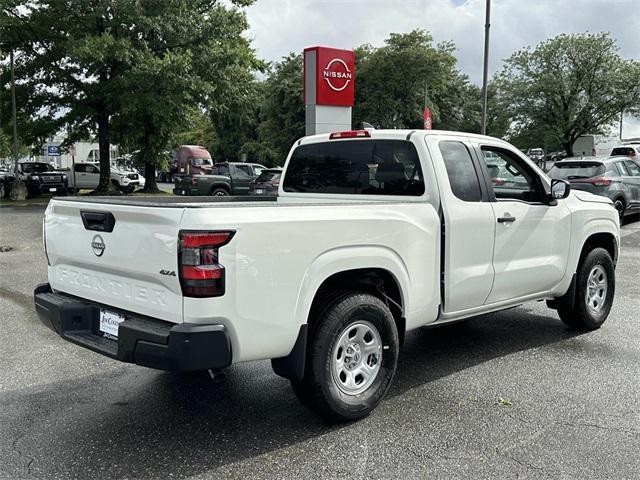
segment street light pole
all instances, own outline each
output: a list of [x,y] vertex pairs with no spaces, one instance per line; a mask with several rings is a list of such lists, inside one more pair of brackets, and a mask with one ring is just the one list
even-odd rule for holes
[[486,0],[485,27],[484,52],[483,81],[483,89],[482,118],[481,133],[486,135],[487,119],[487,98],[488,94],[487,91],[488,69],[489,45],[490,14],[490,0]]

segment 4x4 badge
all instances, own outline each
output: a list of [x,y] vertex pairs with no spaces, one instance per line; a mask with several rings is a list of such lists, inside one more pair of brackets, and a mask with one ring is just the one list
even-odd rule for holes
[[158,273],[160,273],[160,275],[171,276],[175,277],[176,275],[175,271],[162,270]]

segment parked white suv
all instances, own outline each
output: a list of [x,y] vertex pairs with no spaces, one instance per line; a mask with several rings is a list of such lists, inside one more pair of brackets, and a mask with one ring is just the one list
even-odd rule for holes
[[[190,371],[225,368],[233,363],[270,359],[275,373],[291,380],[294,392],[310,408],[335,421],[358,419],[374,409],[391,385],[397,366],[398,353],[407,332],[426,325],[439,325],[544,299],[570,328],[589,330],[601,327],[613,304],[620,233],[618,216],[609,198],[571,189],[564,180],[550,180],[530,159],[504,141],[484,136],[440,131],[368,131],[362,130],[304,137],[295,143],[285,165],[277,197],[164,198],[58,198],[48,203],[43,232],[50,282],[35,288],[35,305],[42,322],[69,341],[118,360],[165,370]],[[499,162],[518,181],[495,182],[484,158]]]
[[[99,163],[93,163],[86,162],[82,163],[76,163],[72,166],[72,170],[68,175],[68,179],[69,191],[84,189],[96,189],[99,183],[100,175],[100,167]],[[120,170],[111,166],[110,176],[113,186],[117,189],[125,193],[130,193],[139,187],[144,187],[144,178],[137,173]],[[75,177],[73,170],[75,167]]]

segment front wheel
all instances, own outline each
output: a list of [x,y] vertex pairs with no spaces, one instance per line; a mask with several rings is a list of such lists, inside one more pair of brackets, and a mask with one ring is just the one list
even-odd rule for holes
[[608,316],[612,306],[615,292],[615,272],[612,258],[605,248],[594,248],[584,258],[578,269],[574,306],[558,308],[558,313],[562,321],[572,328],[584,330],[593,330],[599,328],[604,322]]
[[341,422],[359,419],[369,414],[380,402],[391,384],[396,370],[399,346],[397,327],[388,306],[375,296],[363,293],[336,294],[323,308],[316,310],[316,318],[312,318],[311,332],[308,342],[305,375],[301,382],[292,381],[293,390],[304,405],[331,421]]
[[614,201],[614,206],[618,213],[620,221],[620,224],[622,224],[624,217],[625,211],[626,209],[624,201],[619,198]]

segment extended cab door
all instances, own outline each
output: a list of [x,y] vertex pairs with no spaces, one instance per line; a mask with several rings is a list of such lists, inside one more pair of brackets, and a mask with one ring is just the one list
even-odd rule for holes
[[565,273],[571,236],[570,210],[562,200],[549,203],[545,178],[513,149],[500,142],[486,141],[474,142],[475,149],[483,164],[483,172],[487,180],[494,215],[495,243],[493,255],[493,265],[495,272],[493,287],[485,303],[489,304],[549,291],[560,282]]
[[482,306],[490,293],[494,277],[493,264],[493,255],[495,228],[495,218],[486,186],[481,173],[481,166],[466,137],[450,135],[427,135],[426,140],[433,158],[441,200],[441,215],[443,219],[443,256],[441,260],[444,274],[443,309],[445,313],[456,312],[476,307]]
[[250,184],[253,178],[253,171],[251,165],[231,165],[232,171],[232,179],[233,195],[248,195],[249,189]]
[[75,163],[75,181],[77,185],[73,186],[78,189],[92,189],[97,188],[99,180],[99,170],[91,164],[87,163]]

